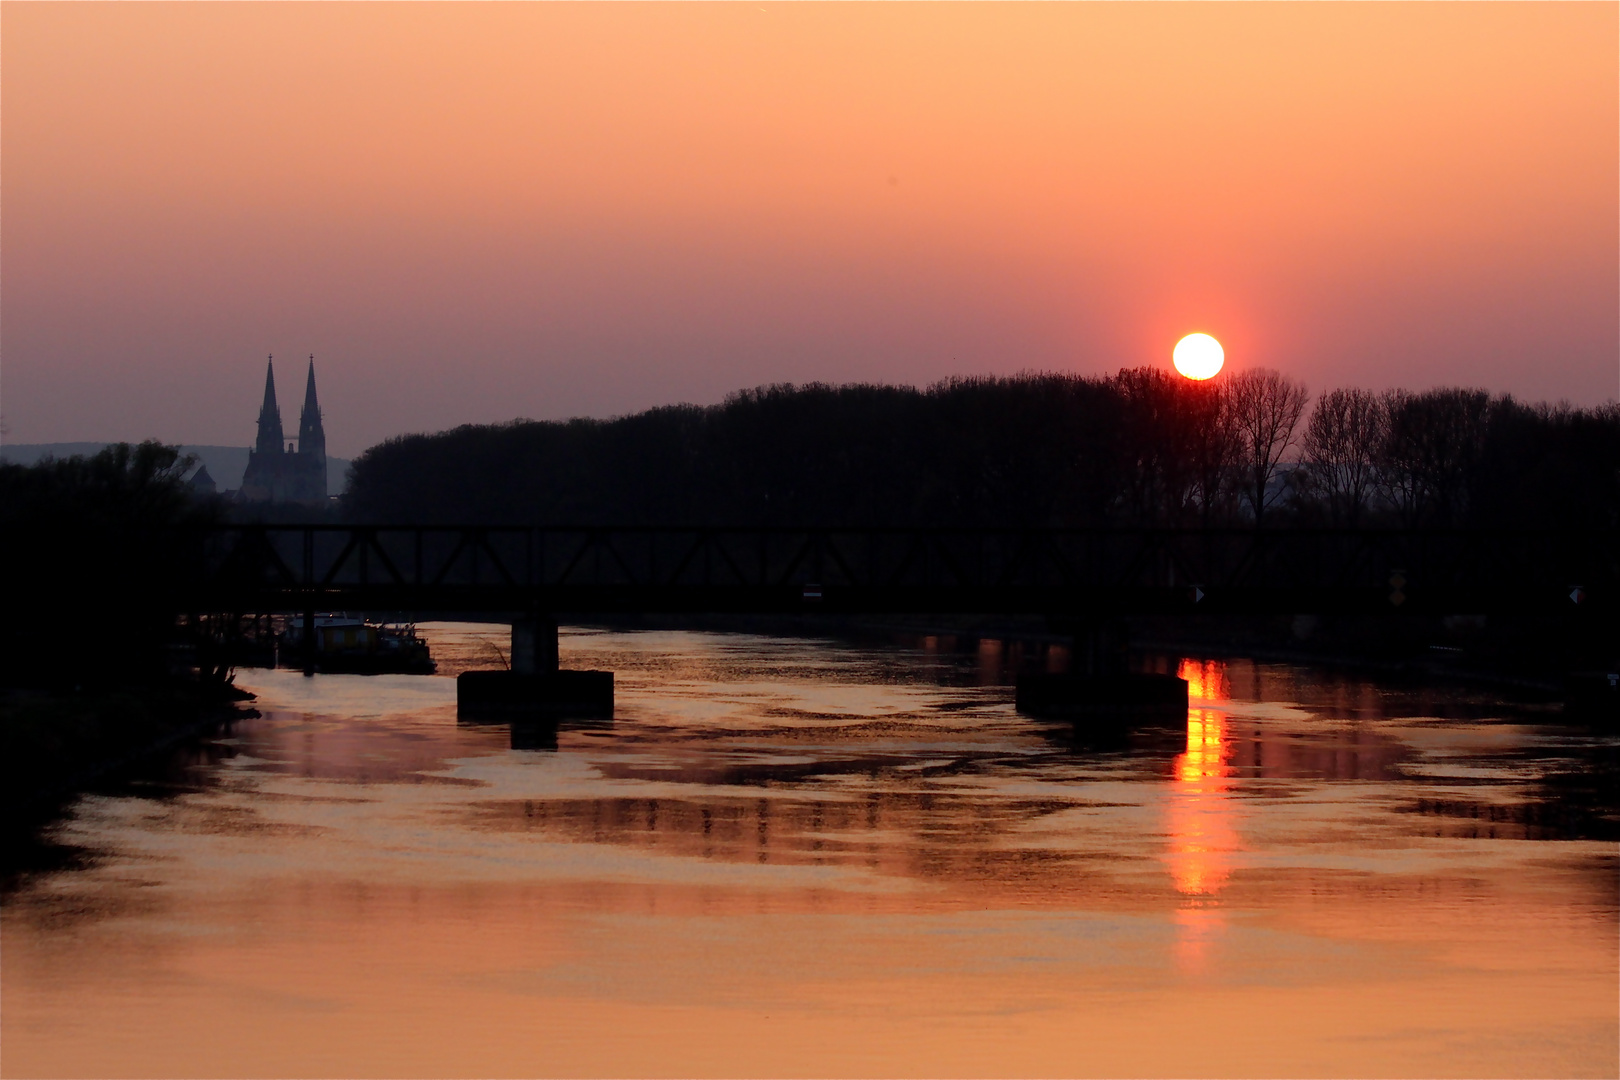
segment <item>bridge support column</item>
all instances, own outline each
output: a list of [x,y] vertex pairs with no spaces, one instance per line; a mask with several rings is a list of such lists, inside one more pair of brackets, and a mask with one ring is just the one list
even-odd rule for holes
[[558,627],[556,621],[545,616],[513,621],[511,631],[510,654],[510,669],[516,673],[534,675],[553,675],[559,670]]
[[559,661],[557,621],[548,615],[530,614],[512,621],[509,671],[464,671],[457,679],[458,710],[463,716],[511,720],[516,724],[550,723],[563,718],[611,718],[614,706],[614,677],[611,671],[562,670]]
[[1185,723],[1188,700],[1187,681],[1172,675],[1131,673],[1128,664],[1128,629],[1122,617],[1097,616],[1078,620],[1051,619],[1052,628],[1071,631],[1074,640],[1071,670],[1065,674],[1031,674],[1018,677],[1015,706],[1021,712],[1045,718],[1070,720],[1079,728],[1105,728],[1140,723]]
[[312,607],[306,607],[303,614],[302,625],[303,674],[307,677],[312,677],[314,673],[317,646],[315,630],[315,613]]

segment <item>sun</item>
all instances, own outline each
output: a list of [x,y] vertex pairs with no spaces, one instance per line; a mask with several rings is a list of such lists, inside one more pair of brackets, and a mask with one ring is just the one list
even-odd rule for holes
[[1224,364],[1224,351],[1220,343],[1213,337],[1204,333],[1193,333],[1184,337],[1176,344],[1173,354],[1174,367],[1183,375],[1193,380],[1206,380],[1217,374]]

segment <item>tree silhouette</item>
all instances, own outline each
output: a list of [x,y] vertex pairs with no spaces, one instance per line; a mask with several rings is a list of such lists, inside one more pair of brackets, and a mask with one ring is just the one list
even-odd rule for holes
[[777,385],[736,393],[714,407],[670,406],[611,420],[523,421],[394,438],[371,448],[355,461],[343,513],[354,520],[441,523],[985,526],[1196,525],[1330,521],[1343,525],[1561,522],[1620,525],[1620,406],[1588,410],[1531,406],[1469,390],[1394,391],[1329,390],[1305,418],[1306,388],[1274,372],[1249,370],[1198,383],[1150,367],[1097,379],[1050,373],[951,379],[929,387]]
[[1483,459],[1491,410],[1490,396],[1481,390],[1436,389],[1418,393],[1397,390],[1386,393],[1387,430],[1380,462],[1383,483],[1404,522],[1411,527],[1425,523],[1444,525],[1460,523],[1477,467]]
[[1323,394],[1313,408],[1303,438],[1304,460],[1313,493],[1323,500],[1332,523],[1353,526],[1358,525],[1377,489],[1380,457],[1387,436],[1388,415],[1383,398],[1372,392],[1359,389],[1334,389]]
[[165,646],[174,639],[174,599],[191,565],[188,551],[176,543],[178,529],[218,521],[222,505],[215,499],[197,499],[182,478],[193,462],[174,447],[148,442],[110,446],[93,456],[49,459],[32,466],[0,464],[0,534],[4,541],[4,588],[9,607],[0,649],[6,686],[80,686],[150,680],[166,673]]
[[1257,525],[1263,523],[1265,510],[1278,498],[1272,487],[1278,468],[1294,441],[1295,433],[1308,401],[1306,387],[1269,369],[1250,369],[1233,375],[1227,386],[1233,423],[1237,436],[1237,464],[1243,477],[1242,493]]

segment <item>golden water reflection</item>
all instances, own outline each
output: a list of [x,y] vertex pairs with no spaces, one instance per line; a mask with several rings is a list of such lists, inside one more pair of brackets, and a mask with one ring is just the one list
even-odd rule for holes
[[[1174,884],[1183,899],[1175,915],[1177,965],[1188,971],[1202,971],[1226,924],[1217,896],[1233,871],[1234,858],[1243,845],[1234,822],[1236,809],[1230,795],[1232,769],[1229,764],[1231,748],[1226,739],[1227,715],[1221,708],[1193,705],[1188,710],[1185,750],[1175,760],[1174,781],[1166,806],[1169,838],[1167,858]],[[1230,696],[1224,661],[1183,660],[1176,674],[1188,681],[1190,698],[1195,701],[1223,701]]]
[[[1527,803],[1532,751],[1551,737],[1507,722],[1393,721],[1377,714],[1382,688],[1244,661],[1166,661],[1193,689],[1186,729],[1142,730],[1103,750],[1012,711],[1006,667],[1050,661],[1013,645],[886,649],[730,635],[570,632],[563,644],[571,665],[617,671],[621,706],[611,724],[563,725],[543,750],[516,746],[505,726],[457,723],[452,679],[245,673],[265,715],[210,743],[173,789],[86,798],[65,831],[99,854],[82,869],[44,878],[6,901],[4,933],[4,1075],[1021,1075],[1614,1074],[1617,917],[1612,844],[1567,831],[1539,845],[1504,812]],[[428,628],[442,654],[475,662],[485,628]],[[1490,819],[1448,817],[1467,799],[1504,809]],[[1166,1039],[1167,1026],[1197,1016],[1196,1038]],[[1566,740],[1547,754],[1565,762],[1592,741]]]
[[1201,660],[1185,658],[1180,660],[1176,672],[1177,676],[1187,681],[1189,698],[1196,701],[1219,702],[1231,698],[1231,684],[1228,675],[1228,662],[1220,659]]

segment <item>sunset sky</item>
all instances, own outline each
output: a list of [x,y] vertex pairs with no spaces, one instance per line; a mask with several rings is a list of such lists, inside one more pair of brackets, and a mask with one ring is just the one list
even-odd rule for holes
[[1230,367],[1271,366],[1321,387],[1460,384],[1591,405],[1620,393],[1620,8],[1613,4],[692,5],[6,4],[0,10],[0,404],[7,443],[132,438],[238,445],[251,443],[266,353],[277,354],[284,420],[295,426],[304,355],[316,353],[331,452],[348,456],[391,434],[518,417],[605,416],[782,380],[929,382],[947,375],[1045,369],[1092,373],[1169,360],[1176,339],[1198,329],[1223,341]]

